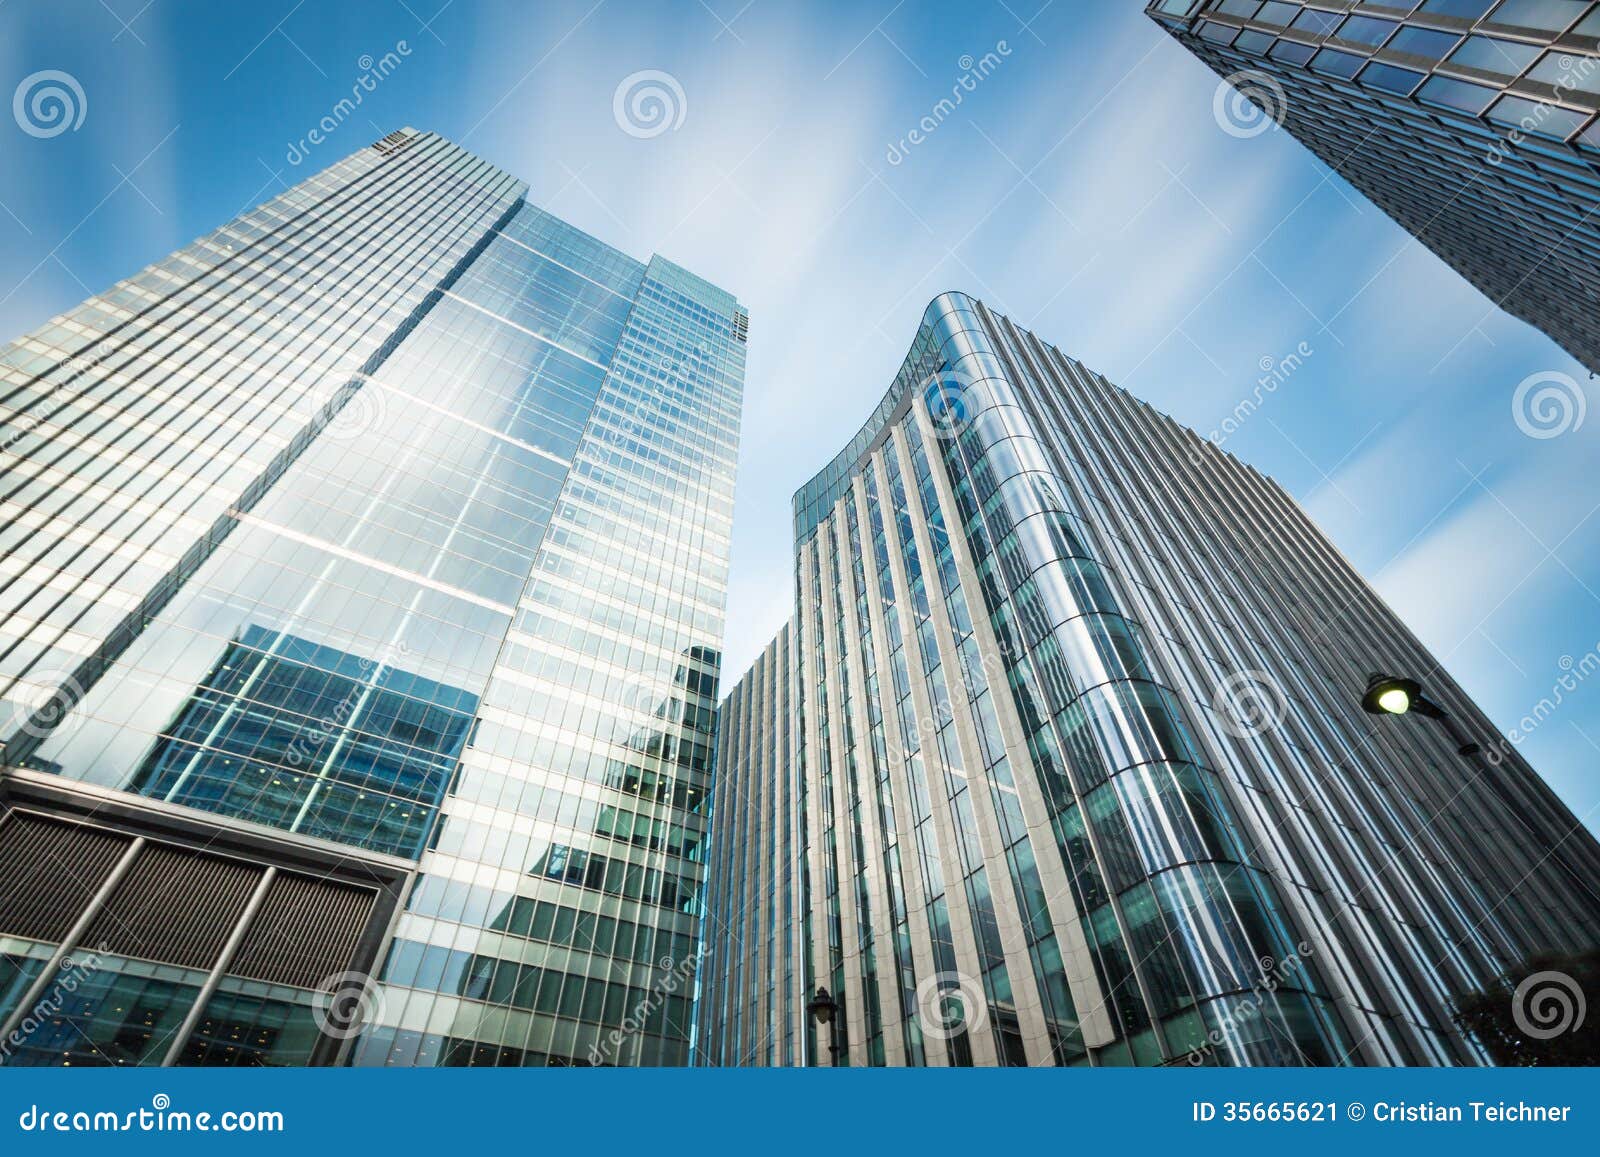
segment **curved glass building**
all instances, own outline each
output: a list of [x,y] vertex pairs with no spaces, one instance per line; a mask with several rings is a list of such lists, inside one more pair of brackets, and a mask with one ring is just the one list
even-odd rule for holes
[[[712,858],[710,966],[700,1012],[703,1063],[901,1065],[1446,1064],[1482,1062],[1482,1050],[1452,1026],[1450,998],[1500,976],[1528,955],[1600,943],[1600,846],[1506,743],[1474,764],[1425,721],[1365,716],[1359,702],[1371,670],[1419,672],[1447,709],[1483,736],[1491,726],[1278,486],[969,297],[950,292],[930,304],[900,374],[862,431],[795,497],[795,619],[724,702]],[[834,1007],[825,1031],[807,1009],[819,987]]]

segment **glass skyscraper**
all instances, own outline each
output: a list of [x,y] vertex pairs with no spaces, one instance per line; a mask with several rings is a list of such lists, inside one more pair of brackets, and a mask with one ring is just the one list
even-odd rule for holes
[[[0,826],[0,1027],[32,1026],[10,1063],[680,1064],[687,1060],[747,318],[732,296],[658,256],[642,264],[526,203],[524,184],[437,135],[405,129],[359,151],[0,351],[0,720],[9,807]],[[114,939],[63,1010],[32,1007],[65,982],[51,973],[94,923],[142,928],[150,934]],[[364,1015],[328,1045],[325,981],[344,968],[381,976],[357,994]],[[375,891],[348,913],[277,894],[341,870]],[[86,856],[82,887],[41,900],[52,847]],[[250,946],[275,939],[298,946],[289,962]]]
[[[849,447],[795,495],[796,614],[723,704],[709,901],[711,957],[704,972],[697,1062],[726,1065],[827,1064],[831,1044],[847,1065],[1474,1064],[1486,1054],[1452,1022],[1452,998],[1491,983],[1539,952],[1574,952],[1600,945],[1600,846],[1413,637],[1278,485],[971,298],[950,292],[929,305],[898,378]],[[1370,717],[1360,704],[1372,671],[1414,674],[1489,754],[1466,759],[1446,730],[1419,718]],[[806,1006],[820,987],[833,999],[832,1030],[821,1030]]]
[[[1412,0],[1378,5],[1322,0],[1152,0],[1146,11],[1183,45],[1257,104],[1321,159],[1505,310],[1547,333],[1592,372],[1600,372],[1600,68],[1600,4],[1586,0]],[[1247,133],[1266,127],[1262,120],[1249,124],[1219,98],[1217,115]]]

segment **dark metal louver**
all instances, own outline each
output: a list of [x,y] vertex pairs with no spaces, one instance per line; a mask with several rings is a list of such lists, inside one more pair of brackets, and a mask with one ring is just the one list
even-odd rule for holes
[[375,897],[373,892],[294,874],[283,874],[275,880],[230,969],[231,973],[270,982],[316,989],[328,977],[351,968],[363,932],[372,913]]
[[127,837],[85,826],[15,814],[0,824],[0,933],[52,943],[60,941],[106,879],[131,840]]
[[99,951],[203,969],[212,967],[264,870],[258,866],[167,846],[146,846],[88,930],[82,943]]

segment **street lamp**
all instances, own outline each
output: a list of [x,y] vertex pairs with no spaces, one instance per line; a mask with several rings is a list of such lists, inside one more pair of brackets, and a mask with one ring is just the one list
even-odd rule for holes
[[1457,745],[1458,754],[1469,757],[1481,754],[1481,747],[1462,733],[1450,715],[1438,705],[1424,696],[1420,684],[1415,680],[1404,677],[1375,673],[1370,675],[1361,703],[1365,712],[1376,715],[1403,715],[1412,712],[1439,722]]
[[835,1019],[839,1006],[826,987],[821,985],[808,1003],[807,1010],[818,1024],[826,1026],[829,1032],[829,1046],[832,1065],[837,1068],[839,1061],[838,1032]]

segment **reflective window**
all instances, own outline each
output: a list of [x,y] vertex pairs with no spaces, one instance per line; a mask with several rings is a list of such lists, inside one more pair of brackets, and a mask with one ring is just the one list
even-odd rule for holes
[[1444,58],[1460,39],[1456,34],[1415,27],[1403,27],[1385,46],[1386,50],[1437,61]]
[[1415,90],[1425,78],[1423,74],[1414,72],[1378,62],[1372,62],[1360,73],[1359,82],[1365,85],[1401,95],[1408,95]]
[[1527,133],[1557,140],[1563,140],[1570,136],[1589,119],[1590,114],[1557,107],[1549,104],[1512,96],[1504,96],[1488,111],[1489,118],[1497,123],[1518,128]]
[[1539,54],[1540,49],[1536,46],[1484,36],[1471,36],[1449,57],[1449,63],[1510,78],[1519,75]]
[[1474,114],[1480,114],[1497,95],[1497,90],[1441,76],[1433,76],[1426,81],[1417,92],[1418,99]]
[[1321,49],[1312,60],[1310,66],[1313,70],[1345,78],[1353,77],[1365,62],[1367,58],[1332,49]]
[[1488,17],[1489,22],[1517,27],[1554,32],[1566,29],[1588,9],[1588,0],[1504,0]]
[[1563,91],[1577,90],[1600,96],[1600,58],[1558,51],[1546,53],[1526,75],[1526,79],[1538,81]]
[[1340,26],[1335,34],[1338,39],[1375,47],[1382,44],[1399,25],[1393,22],[1365,16],[1351,16]]

